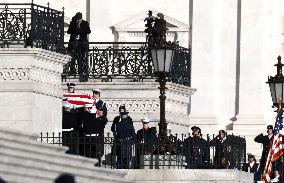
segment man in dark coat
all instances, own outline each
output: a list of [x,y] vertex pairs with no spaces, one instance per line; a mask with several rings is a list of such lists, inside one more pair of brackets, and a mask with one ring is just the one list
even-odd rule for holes
[[157,143],[157,137],[156,135],[157,131],[155,127],[149,127],[149,122],[150,122],[149,118],[145,118],[141,120],[143,125],[143,128],[137,131],[136,140],[137,138],[136,155],[136,160],[135,165],[136,163],[136,168],[139,168],[142,162],[143,155],[147,155],[153,153],[155,143]]
[[259,164],[256,162],[255,157],[254,155],[250,154],[248,154],[248,162],[246,163],[245,164],[242,169],[242,170],[246,172],[253,173],[254,175],[254,180],[255,182],[261,179],[259,170]]
[[77,61],[80,79],[80,81],[87,81],[88,73],[88,67],[87,63],[88,63],[87,59],[88,47],[88,37],[87,37],[91,32],[88,22],[82,19],[82,13],[78,12],[72,19],[68,28],[67,33],[70,34],[70,38],[68,46],[68,49],[71,54],[72,58],[70,68],[71,74],[75,74],[76,73],[75,68],[75,63],[77,59]]
[[121,121],[115,125],[115,141],[114,145],[115,147],[117,159],[117,168],[120,169],[128,169],[131,161],[132,155],[132,148],[135,136],[135,130],[134,128],[132,119],[128,116],[128,112],[121,112]]
[[[107,107],[105,102],[101,99],[101,95],[102,91],[99,89],[94,89],[92,90],[93,92],[93,97],[95,101],[95,106],[93,106],[92,110],[94,109],[98,111],[103,111],[103,114],[106,118],[107,114]],[[97,113],[96,111],[93,113]]]
[[226,161],[227,149],[226,140],[225,135],[226,135],[224,130],[220,130],[218,136],[217,136],[209,143],[215,147],[214,165],[215,166],[218,168],[225,168]]
[[263,135],[263,133],[262,133],[255,137],[254,141],[258,143],[262,143],[263,145],[263,149],[261,158],[260,163],[260,168],[262,173],[264,170],[265,165],[270,148],[271,145],[273,140],[273,127],[272,125],[268,125],[267,128],[267,135]]
[[69,147],[69,150],[66,152],[72,154],[76,154],[76,141],[74,140],[79,134],[77,133],[79,129],[78,123],[78,119],[77,117],[78,113],[74,112],[72,112],[72,109],[70,104],[67,100],[63,100],[63,104],[62,121],[62,145]]
[[[119,108],[119,115],[115,117],[112,124],[111,129],[112,132],[115,133],[116,125],[117,124],[121,121],[122,117],[121,114],[125,112],[127,112],[125,105],[121,105]],[[128,118],[132,118],[129,116],[128,114]],[[131,121],[132,121],[132,119],[128,120]]]
[[85,137],[84,145],[85,149],[85,156],[93,158],[97,158],[99,161],[98,165],[102,164],[101,163],[101,157],[103,156],[104,152],[104,128],[108,121],[107,117],[103,115],[103,111],[102,109],[98,109],[97,116],[98,117],[96,117],[90,113],[89,114],[89,109],[90,109],[92,105],[88,106],[85,107],[88,107],[84,113],[83,124],[83,129]]
[[162,13],[158,13],[156,18],[155,21],[152,31],[154,42],[154,46],[162,46],[166,41],[166,29],[167,31],[166,25],[166,21],[164,19],[164,15]]
[[193,137],[190,136],[184,140],[184,151],[186,159],[187,167],[188,168],[206,168],[206,167],[209,163],[210,150],[207,141],[201,137],[201,130],[199,127],[195,126],[194,126],[191,128]]

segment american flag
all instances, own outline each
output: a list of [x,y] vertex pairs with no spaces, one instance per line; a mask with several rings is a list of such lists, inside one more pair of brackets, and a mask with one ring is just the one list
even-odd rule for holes
[[66,93],[63,95],[63,99],[67,100],[71,105],[77,108],[84,107],[84,105],[88,104],[92,104],[95,105],[96,99],[91,96],[87,94],[81,93],[82,94],[78,93]]
[[266,163],[263,176],[263,180],[267,183],[270,179],[271,172],[272,168],[272,162],[276,161],[283,153],[284,149],[284,146],[282,140],[282,130],[283,124],[282,126],[283,118],[282,116],[284,112],[280,111],[277,116],[277,120],[274,128],[273,135],[273,143],[270,148],[269,154],[268,154]]

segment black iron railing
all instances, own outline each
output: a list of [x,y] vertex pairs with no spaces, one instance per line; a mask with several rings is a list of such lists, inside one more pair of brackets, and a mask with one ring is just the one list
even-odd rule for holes
[[99,159],[98,166],[109,168],[124,168],[128,169],[137,168],[144,169],[167,168],[183,169],[190,168],[228,168],[226,169],[236,168],[241,170],[246,158],[246,142],[244,138],[232,135],[226,135],[225,140],[221,143],[213,136],[212,140],[208,135],[206,139],[194,138],[186,134],[176,135],[170,136],[159,142],[154,138],[149,141],[148,139],[138,141],[135,137],[125,139],[113,138],[109,133],[106,137],[91,133],[85,134],[73,131],[58,133],[41,133],[39,140],[40,142],[53,144],[64,145],[69,147],[68,153]]
[[[105,81],[112,81],[112,79],[131,79],[134,81],[142,81],[145,79],[150,79],[155,77],[152,62],[151,54],[147,44],[143,42],[91,42],[89,43],[81,43],[74,46],[72,50],[68,50],[72,60],[64,68],[62,79],[68,79],[85,77],[89,78],[102,79]],[[169,80],[174,83],[190,86],[190,65],[191,67],[190,49],[177,46],[171,69],[171,73],[169,75]],[[82,51],[82,46],[86,51]]]
[[58,52],[62,52],[64,48],[64,12],[55,10],[48,7],[41,6],[33,3],[28,4],[22,3],[0,3],[0,47],[8,47],[15,44],[21,44],[27,46],[36,47]]

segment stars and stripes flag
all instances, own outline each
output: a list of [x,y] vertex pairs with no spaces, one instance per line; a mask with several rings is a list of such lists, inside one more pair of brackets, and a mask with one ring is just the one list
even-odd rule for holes
[[95,105],[96,101],[96,99],[91,96],[87,94],[81,93],[82,94],[78,93],[65,93],[63,96],[63,100],[67,100],[71,105],[72,106],[76,108],[85,107],[83,106],[87,104],[91,104]]
[[268,154],[266,163],[263,176],[263,180],[267,183],[270,179],[270,177],[272,169],[272,162],[276,161],[283,153],[284,149],[284,147],[282,139],[283,133],[282,135],[282,131],[283,123],[282,125],[283,120],[283,116],[282,118],[283,113],[284,112],[280,111],[277,116],[277,118],[273,133],[273,142],[270,148],[269,154]]

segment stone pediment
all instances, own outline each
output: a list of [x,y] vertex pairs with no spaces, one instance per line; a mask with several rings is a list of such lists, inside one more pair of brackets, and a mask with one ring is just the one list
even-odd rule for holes
[[[144,21],[147,16],[148,12],[149,11],[145,11],[140,13],[122,21],[112,26],[116,31],[121,32],[130,31],[141,32],[139,31],[143,32],[145,28],[145,23]],[[188,32],[190,27],[191,26],[171,17],[164,15],[165,19],[167,22],[167,28],[169,28],[169,31],[184,32]],[[159,11],[152,10],[154,17],[158,12]]]

